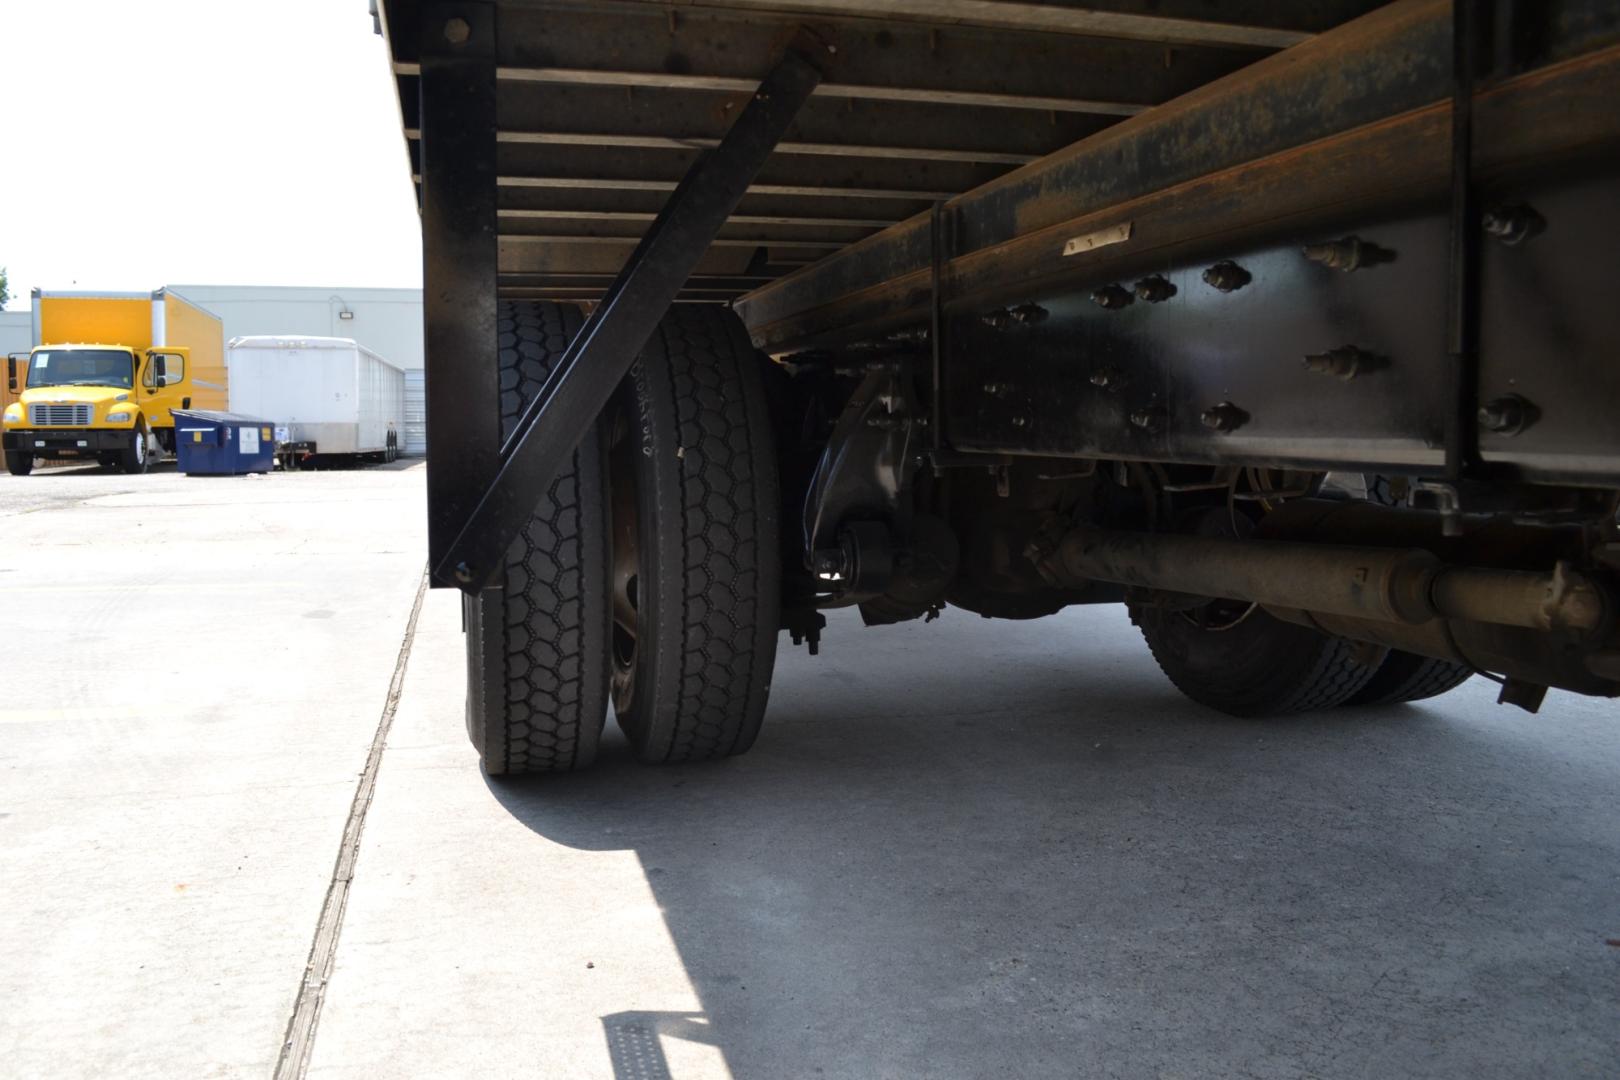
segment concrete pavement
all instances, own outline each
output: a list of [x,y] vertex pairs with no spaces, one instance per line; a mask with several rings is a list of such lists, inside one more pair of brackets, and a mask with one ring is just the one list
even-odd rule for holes
[[265,1076],[278,1053],[359,770],[378,719],[422,566],[422,469],[186,479],[167,466],[137,478],[84,469],[0,478],[0,591],[8,638],[0,652],[0,893],[0,1074],[19,1077]]
[[[872,630],[836,621],[819,659],[784,647],[765,731],[750,756],[709,766],[642,769],[612,729],[597,769],[576,777],[494,782],[481,776],[462,729],[463,659],[456,597],[428,594],[368,813],[310,1059],[313,1077],[762,1078],[1613,1076],[1620,1055],[1620,823],[1620,718],[1614,705],[1554,693],[1540,717],[1498,707],[1482,681],[1427,706],[1337,712],[1286,723],[1232,722],[1184,702],[1159,675],[1121,611],[1081,611],[1030,624],[988,622],[954,611],[937,623]],[[172,477],[34,477],[48,498],[0,477],[0,596],[44,630],[3,653],[0,921],[0,1058],[15,1075],[266,1076],[274,1066],[421,569],[420,469],[218,481]]]
[[643,769],[613,735],[596,770],[577,777],[495,782],[480,778],[461,729],[462,669],[454,598],[430,595],[374,804],[315,1053],[312,1076],[455,1075],[589,1078],[1392,1077],[1607,1076],[1620,1064],[1620,948],[1620,860],[1620,731],[1612,705],[1556,695],[1538,718],[1496,706],[1488,683],[1471,684],[1437,705],[1339,712],[1282,723],[1232,722],[1183,701],[1159,675],[1121,610],[1082,611],[1031,624],[990,623],[956,612],[932,625],[866,630],[847,617],[832,626],[822,658],[784,650],[765,732],[750,756],[720,765]]

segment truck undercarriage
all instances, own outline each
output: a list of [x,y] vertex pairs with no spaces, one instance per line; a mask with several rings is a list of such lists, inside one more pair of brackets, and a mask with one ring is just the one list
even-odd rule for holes
[[561,770],[589,762],[609,704],[644,760],[686,760],[745,751],[760,727],[779,628],[815,649],[827,608],[857,606],[868,624],[931,619],[950,606],[1000,618],[1035,618],[1078,603],[1125,602],[1165,673],[1192,698],[1239,716],[1420,700],[1480,673],[1502,682],[1501,701],[1536,709],[1549,688],[1619,695],[1619,329],[1608,293],[1620,272],[1620,11],[1598,0],[1263,3],[1191,4],[778,0],[385,3],[381,7],[424,216],[431,564],[434,583],[467,592],[470,732],[491,772]]

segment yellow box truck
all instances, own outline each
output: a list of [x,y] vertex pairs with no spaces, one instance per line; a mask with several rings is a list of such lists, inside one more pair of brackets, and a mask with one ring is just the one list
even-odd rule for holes
[[221,319],[168,288],[148,293],[50,292],[36,289],[32,292],[35,346],[26,358],[7,358],[7,387],[15,386],[16,400],[6,405],[0,419],[0,440],[9,472],[26,476],[38,459],[87,459],[131,473],[142,473],[157,456],[175,452],[173,409],[226,409],[228,392]]
[[26,380],[26,370],[28,354],[27,351],[8,355],[5,376],[0,382],[0,415],[9,406],[19,400],[21,389]]

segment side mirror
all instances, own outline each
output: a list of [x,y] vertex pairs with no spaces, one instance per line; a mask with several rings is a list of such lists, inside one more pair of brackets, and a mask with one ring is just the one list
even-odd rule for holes
[[162,354],[154,354],[152,360],[153,367],[154,385],[160,387],[165,385],[166,375],[166,357]]

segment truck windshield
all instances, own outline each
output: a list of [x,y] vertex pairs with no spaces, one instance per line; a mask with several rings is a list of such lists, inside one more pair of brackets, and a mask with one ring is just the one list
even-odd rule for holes
[[92,350],[76,349],[37,351],[29,359],[26,388],[75,385],[88,385],[133,388],[133,357],[131,353],[118,350]]

